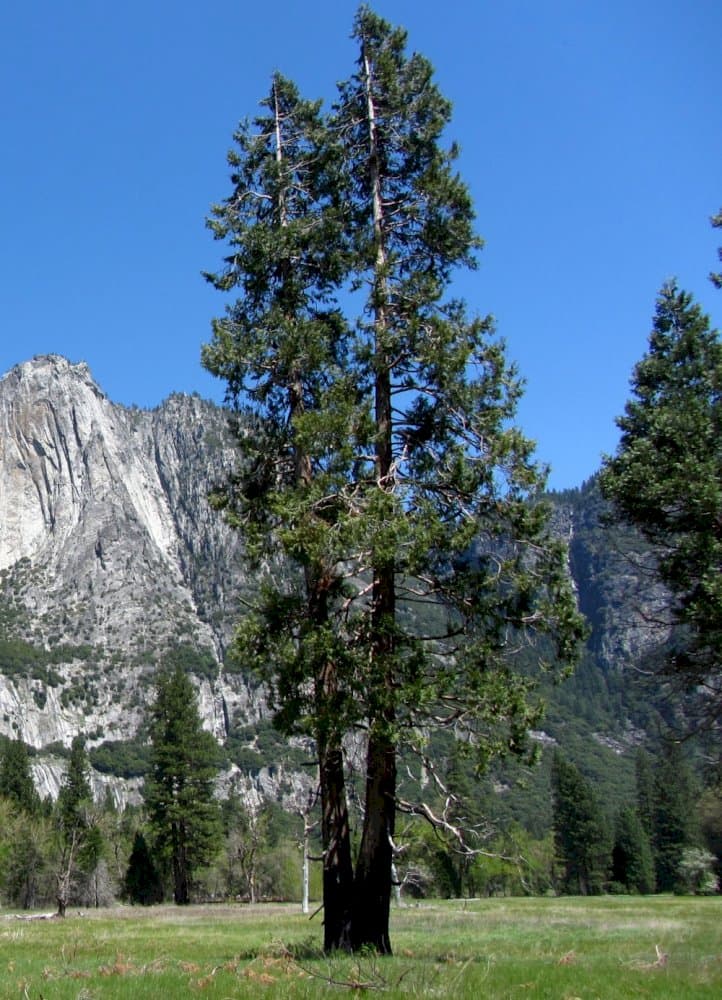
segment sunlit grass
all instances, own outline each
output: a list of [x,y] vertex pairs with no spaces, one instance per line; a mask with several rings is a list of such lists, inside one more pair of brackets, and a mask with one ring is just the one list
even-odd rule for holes
[[204,996],[221,1000],[259,996],[303,998],[364,992],[393,997],[517,998],[652,998],[665,999],[722,996],[722,898],[611,897],[590,899],[528,899],[426,902],[392,911],[393,959],[378,959],[372,956],[323,958],[318,949],[321,938],[320,915],[310,922],[295,906],[268,905],[104,910],[69,915],[65,920],[24,920],[7,913],[0,918],[0,997],[70,1000]]

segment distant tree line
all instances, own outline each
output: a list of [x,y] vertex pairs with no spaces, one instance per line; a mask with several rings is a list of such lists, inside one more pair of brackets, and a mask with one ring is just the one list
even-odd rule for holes
[[[679,746],[670,742],[654,765],[645,751],[639,751],[636,760],[636,803],[624,805],[614,817],[607,815],[592,786],[577,767],[557,751],[552,765],[552,788],[554,808],[554,884],[559,892],[585,896],[605,892],[644,894],[655,892],[713,893],[719,890],[718,874],[720,858],[708,850],[720,833],[712,834],[719,819],[696,808],[700,790]],[[707,802],[716,801],[719,809],[719,799],[713,795]]]
[[[0,753],[0,896],[4,904],[28,909],[52,906],[62,915],[72,906],[106,906],[118,900],[145,906],[166,901],[301,899],[302,820],[271,803],[252,810],[235,795],[219,801],[213,791],[220,760],[218,745],[202,727],[192,682],[178,665],[160,672],[156,680],[156,696],[148,711],[150,771],[146,780],[143,805],[119,811],[110,799],[96,803],[91,793],[87,749],[81,736],[73,741],[57,802],[41,801],[32,781],[30,751],[20,740],[4,740]],[[517,822],[494,821],[498,794],[480,783],[468,758],[447,744],[443,786],[453,799],[448,821],[473,832],[472,846],[440,838],[431,825],[402,824],[398,833],[406,848],[394,867],[397,899],[442,896],[626,893],[716,891],[722,847],[722,800],[712,787],[702,794],[679,746],[669,745],[656,762],[641,750],[636,757],[636,795],[610,816],[582,771],[556,750],[552,761],[549,790],[553,799],[553,830],[539,836]],[[311,895],[321,896],[321,871],[312,865]],[[322,845],[315,839],[309,852],[317,857]],[[429,797],[433,810],[442,805]]]

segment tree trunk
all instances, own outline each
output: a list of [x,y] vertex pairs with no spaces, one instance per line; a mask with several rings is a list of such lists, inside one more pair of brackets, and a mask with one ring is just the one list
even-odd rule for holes
[[381,954],[391,954],[389,927],[390,904],[392,889],[392,846],[395,818],[396,748],[383,732],[371,732],[369,740],[367,763],[366,806],[362,839],[355,872],[352,923],[352,943],[354,951],[370,946]]
[[[324,948],[326,952],[351,949],[350,933],[353,874],[342,743],[342,731],[339,727],[338,712],[338,667],[328,658],[320,667],[315,679],[316,731],[322,818],[324,935]],[[306,569],[306,587],[310,618],[316,628],[322,629],[327,626],[329,613],[327,580],[320,567]]]
[[350,844],[350,836],[343,766],[343,755],[340,746],[332,744],[320,748],[323,863],[324,944],[325,952],[351,949],[351,901],[353,885],[353,873]]
[[186,856],[185,835],[183,824],[179,824],[174,830],[173,837],[173,854],[172,861],[174,884],[174,900],[177,905],[189,905],[190,898],[187,860]]
[[302,914],[308,914],[310,910],[309,892],[310,888],[310,864],[309,847],[310,833],[313,828],[310,818],[310,813],[315,800],[315,796],[311,794],[306,808],[302,814],[303,825],[302,850]]

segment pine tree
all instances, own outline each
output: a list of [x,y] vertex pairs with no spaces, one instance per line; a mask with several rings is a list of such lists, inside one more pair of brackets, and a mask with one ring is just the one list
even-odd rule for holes
[[76,736],[72,742],[68,766],[60,790],[56,806],[57,812],[64,827],[68,829],[82,821],[87,804],[92,802],[92,792],[89,780],[89,766],[84,737]]
[[693,782],[691,772],[678,745],[669,743],[665,747],[655,771],[655,798],[653,843],[657,888],[661,892],[674,891],[678,882],[678,870],[686,848],[696,846],[697,839],[695,799]]
[[124,881],[125,892],[131,903],[137,903],[141,905],[150,905],[162,902],[163,898],[163,890],[162,879],[154,862],[143,832],[137,831],[135,835],[133,844]]
[[638,749],[635,759],[636,802],[638,815],[643,829],[651,843],[654,831],[655,792],[654,776],[649,756],[644,750]]
[[220,846],[221,831],[218,805],[213,796],[215,779],[219,764],[218,747],[211,734],[203,730],[193,686],[179,665],[172,670],[161,671],[157,679],[156,697],[149,711],[149,725],[151,741],[151,764],[143,792],[158,854],[169,862],[172,872],[175,902],[180,905],[189,904],[193,873],[210,862]]
[[[469,317],[463,303],[446,297],[453,270],[473,266],[481,242],[474,232],[470,192],[453,168],[458,149],[441,145],[452,107],[435,86],[431,64],[419,54],[406,55],[406,34],[362,6],[352,32],[358,47],[357,72],[341,86],[332,124],[343,146],[348,206],[347,227],[355,283],[366,291],[363,311],[358,320],[356,352],[368,398],[368,437],[361,442],[357,478],[365,570],[371,579],[370,600],[362,609],[357,602],[356,640],[367,652],[362,696],[368,728],[364,822],[354,879],[353,944],[389,953],[388,919],[397,790],[397,751],[410,735],[444,717],[478,749],[480,763],[496,752],[520,751],[531,716],[525,697],[528,681],[513,671],[507,655],[509,634],[553,633],[562,655],[569,654],[580,631],[563,573],[563,554],[546,533],[546,510],[533,501],[544,479],[532,460],[532,446],[511,423],[521,388],[488,319]],[[429,626],[439,607],[447,616],[438,632]],[[404,608],[416,610],[412,622]]]
[[9,798],[21,809],[30,814],[35,814],[39,811],[40,800],[31,775],[29,757],[26,745],[20,740],[8,740],[5,744],[0,761],[0,795]]
[[[255,661],[267,681],[277,710],[276,723],[287,733],[310,733],[317,745],[322,812],[324,927],[325,949],[348,948],[352,867],[342,747],[351,707],[339,678],[347,658],[345,645],[331,620],[343,588],[341,535],[343,522],[356,389],[348,367],[348,331],[333,297],[345,273],[339,222],[338,156],[321,120],[318,104],[303,100],[292,83],[276,73],[269,96],[261,103],[266,113],[238,128],[229,161],[233,170],[231,195],[214,209],[209,223],[216,238],[227,242],[232,251],[222,272],[205,276],[220,290],[238,289],[243,297],[213,327],[213,341],[204,348],[203,361],[209,370],[227,381],[230,402],[250,412],[252,433],[242,428],[244,466],[216,502],[244,532],[249,554],[268,561],[279,553],[300,565],[302,580],[279,581],[279,573],[267,582],[257,615],[246,620],[241,646],[244,658]],[[287,641],[295,631],[299,642]]]
[[612,881],[623,886],[629,891],[644,894],[653,892],[655,885],[654,866],[650,842],[636,810],[625,806],[618,815],[615,826],[614,846],[612,852]]
[[659,296],[648,352],[635,368],[632,381],[633,395],[618,423],[622,433],[616,456],[605,461],[600,481],[604,493],[620,517],[636,526],[657,549],[659,576],[671,592],[670,625],[674,627],[666,670],[679,687],[701,694],[702,710],[713,722],[719,712],[719,667],[722,650],[722,341],[692,297],[673,282],[664,285]]
[[609,833],[598,803],[590,786],[576,766],[567,761],[558,751],[554,756],[552,768],[553,819],[556,853],[562,870],[560,887],[564,893],[587,895],[602,893],[606,881],[610,855]]
[[[271,114],[256,123],[257,145],[243,129],[234,158],[234,194],[215,211],[214,233],[230,245],[226,272],[210,276],[219,289],[238,288],[244,295],[215,326],[205,363],[228,382],[231,399],[243,412],[238,435],[251,454],[221,499],[232,519],[251,534],[251,548],[269,536],[299,574],[283,589],[275,579],[239,633],[239,654],[265,666],[281,726],[314,734],[319,754],[322,795],[337,796],[331,829],[324,832],[325,855],[343,844],[345,861],[334,870],[346,886],[349,872],[341,755],[343,734],[363,726],[368,736],[363,828],[352,889],[349,927],[335,941],[388,953],[393,841],[398,800],[396,755],[403,746],[426,755],[421,734],[440,724],[475,747],[479,766],[498,753],[524,753],[526,730],[538,713],[528,700],[533,670],[514,671],[513,651],[548,635],[547,654],[570,660],[582,630],[569,588],[563,545],[550,538],[547,509],[537,500],[544,481],[528,442],[512,424],[521,384],[488,320],[469,317],[463,303],[445,297],[454,269],[473,265],[478,241],[468,191],[454,170],[455,151],[440,144],[451,114],[425,58],[405,55],[406,36],[363,7],[353,27],[360,54],[357,71],[341,88],[333,114],[299,130],[300,108],[278,116],[278,84],[265,104]],[[299,149],[286,139],[285,127],[304,139]],[[325,917],[338,931],[338,918],[330,908]]]

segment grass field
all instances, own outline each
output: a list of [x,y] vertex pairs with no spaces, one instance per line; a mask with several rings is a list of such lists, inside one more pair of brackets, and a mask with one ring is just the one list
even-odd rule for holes
[[393,958],[323,958],[317,950],[321,937],[320,915],[311,921],[292,905],[129,908],[70,914],[65,920],[26,920],[9,913],[0,914],[0,997],[63,1000],[167,998],[202,996],[222,1000],[251,997],[313,998],[363,992],[391,997],[550,998],[561,1000],[722,997],[722,898],[605,897],[589,899],[506,899],[426,902],[392,911]]

